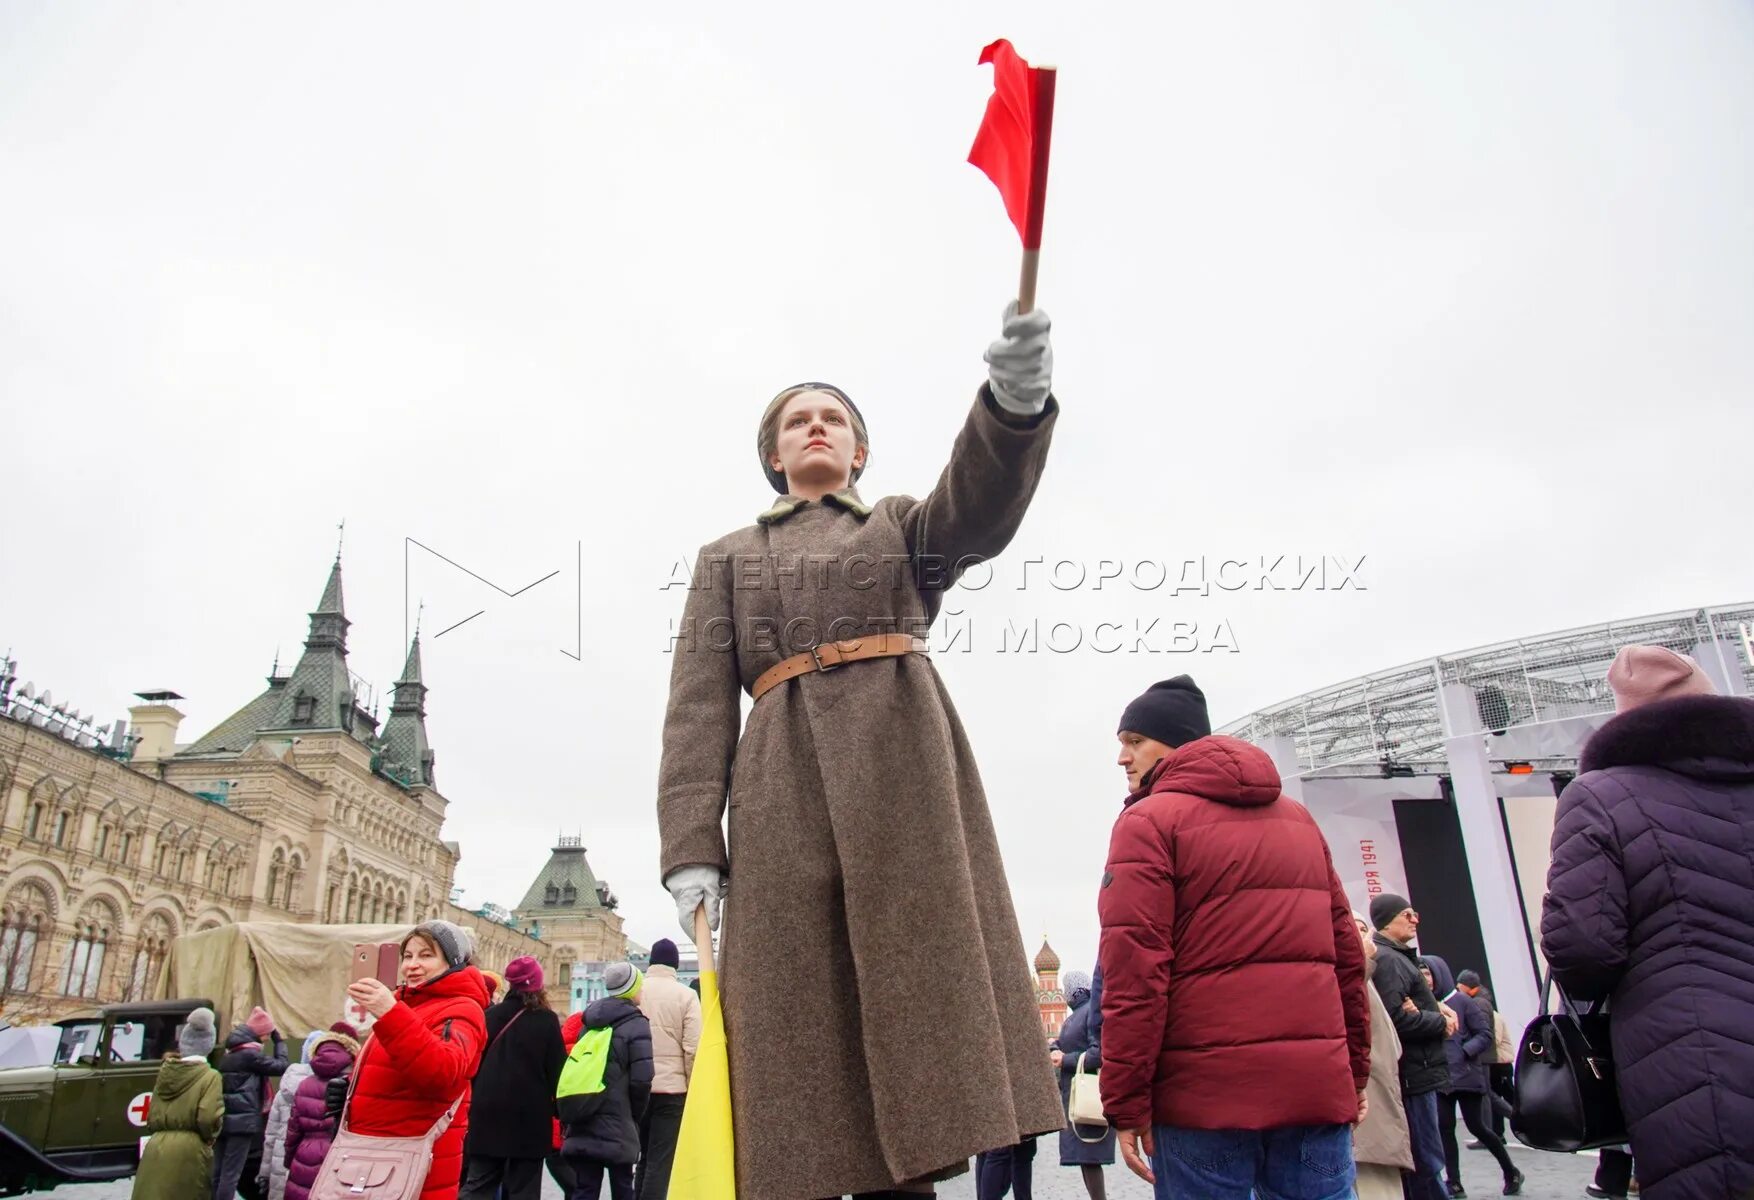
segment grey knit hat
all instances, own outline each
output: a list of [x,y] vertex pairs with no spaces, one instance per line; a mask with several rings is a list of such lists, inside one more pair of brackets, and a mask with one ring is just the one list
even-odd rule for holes
[[636,992],[643,979],[641,972],[629,962],[617,962],[609,966],[604,972],[604,983],[607,994],[612,998],[622,998],[629,997]]
[[216,1016],[211,1008],[199,1007],[190,1012],[178,1034],[178,1048],[183,1056],[205,1058],[213,1051],[216,1038]]
[[432,941],[449,967],[455,969],[466,965],[473,960],[474,942],[472,934],[466,929],[451,922],[440,920],[433,920],[417,925],[410,935],[420,934]]

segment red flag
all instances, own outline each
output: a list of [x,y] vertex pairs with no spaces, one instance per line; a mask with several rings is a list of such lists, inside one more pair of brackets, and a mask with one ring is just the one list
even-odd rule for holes
[[1055,74],[1052,69],[1033,68],[1020,57],[1008,41],[1001,39],[983,49],[979,62],[994,65],[994,90],[967,161],[981,169],[998,187],[1010,217],[1022,238],[1024,250],[1038,250],[1040,246],[1052,120]]

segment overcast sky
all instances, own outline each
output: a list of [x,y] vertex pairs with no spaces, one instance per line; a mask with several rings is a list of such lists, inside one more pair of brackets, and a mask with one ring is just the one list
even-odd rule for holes
[[[0,397],[4,410],[0,636],[38,686],[108,719],[149,686],[182,692],[190,741],[258,692],[275,656],[294,662],[345,519],[351,666],[387,693],[404,656],[405,539],[413,537],[510,591],[560,571],[513,601],[416,549],[406,573],[425,610],[426,646],[431,734],[468,902],[516,903],[559,832],[581,832],[639,942],[672,933],[673,909],[657,878],[654,796],[676,565],[771,502],[751,445],[760,407],[782,384],[828,378],[861,402],[875,442],[865,497],[929,489],[985,369],[980,356],[1015,285],[1017,244],[994,189],[964,160],[991,84],[977,52],[998,35],[1061,72],[1040,302],[1053,314],[1061,423],[1032,514],[988,587],[951,597],[967,639],[938,660],[980,760],[1030,950],[1048,933],[1071,966],[1094,957],[1094,892],[1124,781],[1113,762],[1118,711],[1152,680],[1191,671],[1221,722],[1304,691],[1419,657],[1611,618],[1750,599],[1746,535],[1754,282],[1754,9],[1743,3],[912,4],[838,5],[74,4],[11,0],[0,8]],[[1184,558],[1344,557],[1365,589],[1169,594]],[[1000,653],[1007,621],[1125,626],[1120,652]],[[1237,652],[1139,653],[1132,629],[1155,618],[1147,648],[1168,649],[1170,621],[1224,625]],[[1165,588],[1093,587],[1102,560],[1171,566]],[[1043,581],[1059,559],[1090,565],[1085,586],[1061,592]]]

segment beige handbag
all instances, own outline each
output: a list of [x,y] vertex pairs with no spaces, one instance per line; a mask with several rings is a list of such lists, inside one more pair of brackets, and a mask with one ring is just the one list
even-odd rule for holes
[[1499,1064],[1511,1064],[1515,1062],[1516,1052],[1516,1044],[1512,1039],[1506,1022],[1502,1014],[1494,1011],[1495,1062]]
[[352,1132],[346,1123],[353,1091],[361,1071],[356,1063],[338,1130],[310,1191],[309,1200],[418,1200],[432,1164],[434,1146],[453,1121],[466,1092],[461,1094],[423,1137],[375,1137]]
[[[1068,1096],[1067,1116],[1075,1136],[1081,1141],[1091,1144],[1100,1143],[1108,1137],[1108,1125],[1100,1093],[1100,1073],[1086,1073],[1085,1068],[1086,1054],[1079,1054],[1076,1071],[1071,1081]],[[1079,1130],[1079,1126],[1095,1127],[1101,1130],[1095,1138],[1089,1137]]]

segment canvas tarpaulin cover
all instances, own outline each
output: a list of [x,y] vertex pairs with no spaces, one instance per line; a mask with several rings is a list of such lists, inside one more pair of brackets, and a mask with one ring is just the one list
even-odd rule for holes
[[283,1038],[293,1041],[342,1019],[354,945],[398,941],[410,931],[411,925],[313,925],[260,922],[246,922],[180,936],[173,943],[164,968],[160,995],[164,998],[206,997],[219,1006],[220,1037],[259,1004],[273,1017]]

